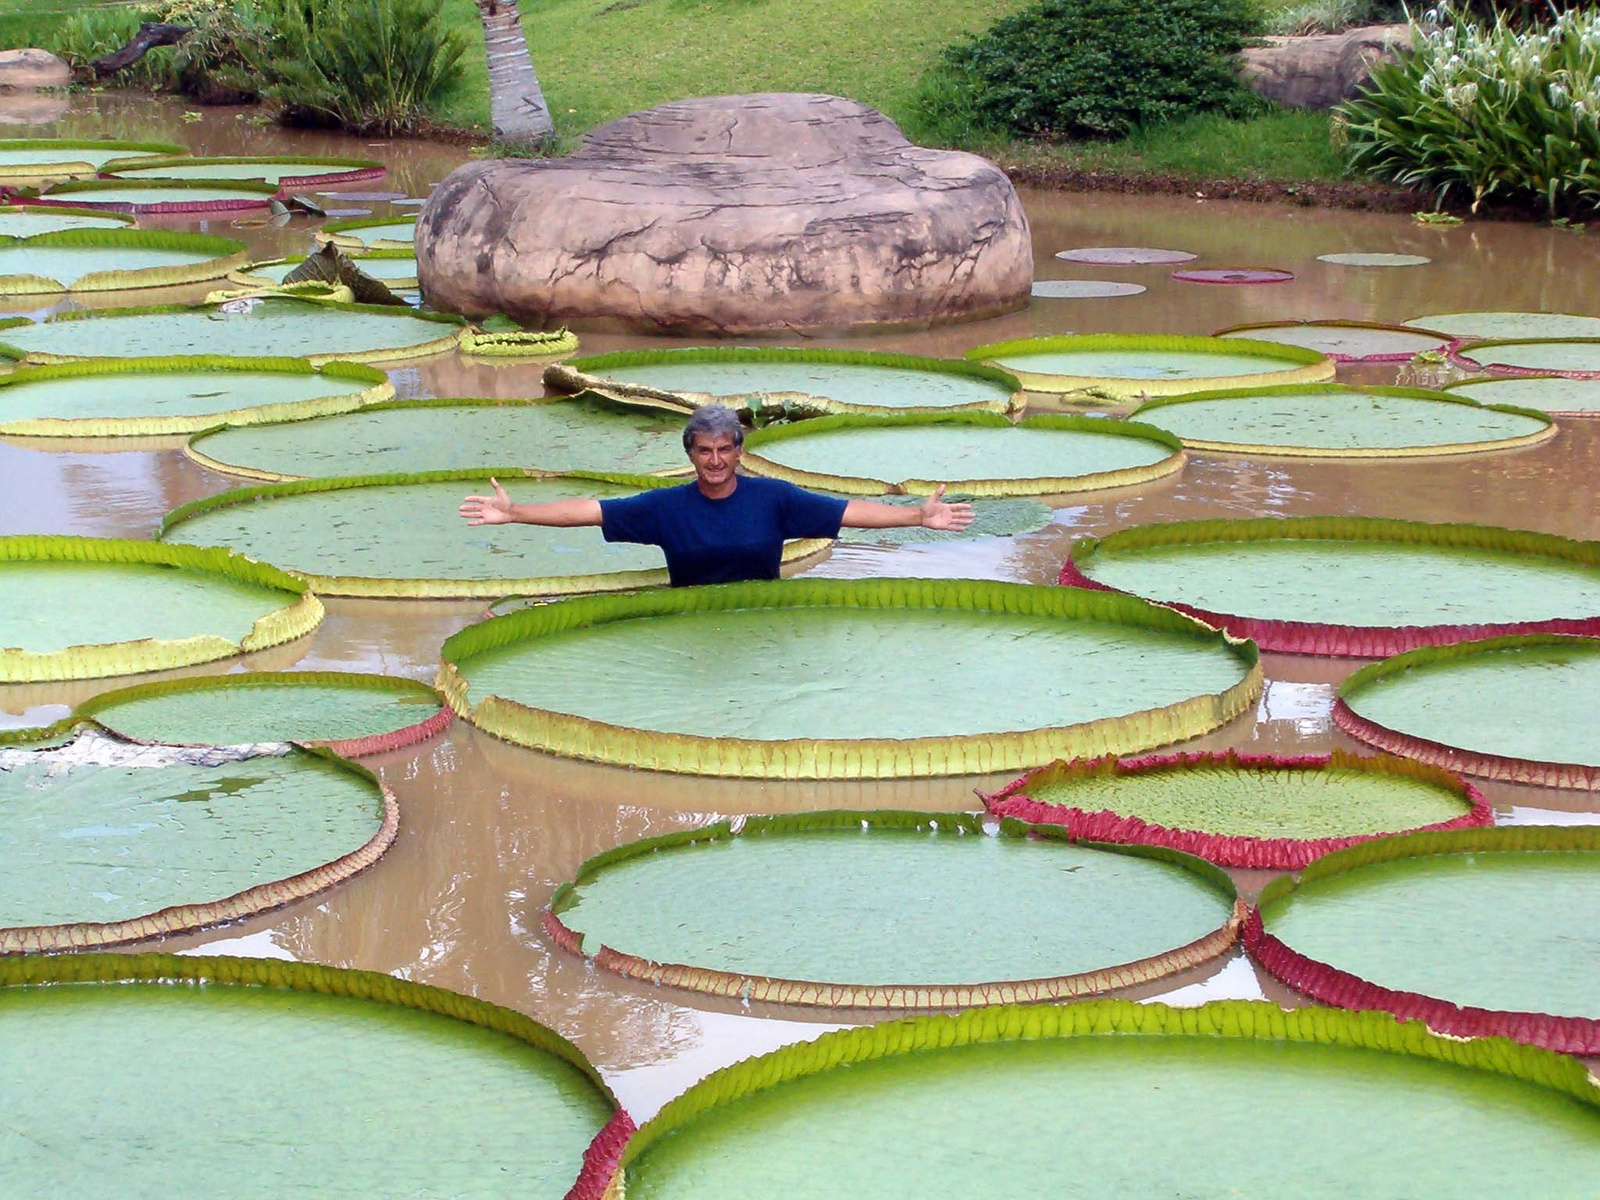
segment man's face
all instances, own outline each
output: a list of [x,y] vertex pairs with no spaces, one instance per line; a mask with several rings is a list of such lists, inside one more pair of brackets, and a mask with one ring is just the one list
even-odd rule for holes
[[731,434],[710,435],[695,435],[690,452],[690,458],[700,483],[710,486],[719,486],[727,483],[734,474],[740,459],[742,448],[735,443]]

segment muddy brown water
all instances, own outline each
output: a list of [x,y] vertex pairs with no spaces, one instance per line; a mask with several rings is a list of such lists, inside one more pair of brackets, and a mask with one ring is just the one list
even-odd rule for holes
[[[441,738],[370,761],[400,798],[403,817],[399,842],[374,869],[326,895],[237,924],[137,948],[279,957],[391,972],[526,1011],[574,1040],[607,1076],[638,1119],[711,1069],[879,1013],[809,1011],[717,1001],[621,980],[558,950],[541,931],[538,914],[554,889],[587,857],[626,840],[705,823],[722,815],[825,807],[967,809],[998,777],[864,783],[777,783],[699,779],[634,772],[547,757],[491,739],[458,721]],[[1600,239],[1522,223],[1430,228],[1403,217],[1179,198],[1094,197],[1027,192],[1038,279],[1125,279],[1149,286],[1142,296],[1092,300],[1035,300],[1026,311],[977,325],[850,339],[854,346],[953,356],[975,344],[1032,334],[1117,331],[1199,334],[1239,322],[1292,317],[1398,321],[1431,312],[1484,308],[1600,313]],[[1525,450],[1384,463],[1247,459],[1196,454],[1180,474],[1143,487],[1059,498],[1051,527],[1013,539],[892,549],[846,546],[809,570],[821,576],[967,576],[1051,584],[1074,538],[1161,519],[1336,513],[1502,524],[1582,538],[1600,537],[1600,418],[1564,420],[1557,438]],[[316,197],[333,213],[400,215],[470,154],[460,147],[290,131],[256,123],[254,110],[212,109],[186,120],[182,105],[109,94],[74,98],[69,110],[0,106],[0,124],[8,136],[89,136],[182,141],[201,154],[317,154],[376,157],[390,166],[387,180]],[[147,537],[165,510],[233,483],[183,458],[180,439],[73,444],[0,438],[0,532]],[[482,603],[330,601],[324,626],[302,642],[188,673],[299,668],[369,670],[431,679],[442,639],[480,616]],[[1359,662],[1264,655],[1268,683],[1254,713],[1185,746],[1304,753],[1360,747],[1330,726],[1332,690]],[[1162,267],[1092,267],[1056,261],[1056,250],[1099,244],[1162,246],[1199,253],[1199,266],[1281,266],[1297,273],[1288,284],[1222,287],[1176,283]],[[445,355],[392,370],[401,396],[521,396],[542,394],[538,366],[474,363]],[[1300,1002],[1237,955],[1131,994],[1186,1003],[1228,997]],[[1600,822],[1600,797],[1480,781],[1502,822]],[[309,249],[315,222],[299,216],[284,225],[249,219],[165,221],[163,225],[242,237],[262,259]],[[0,726],[47,720],[118,681],[0,688]],[[1339,251],[1417,252],[1435,260],[1425,267],[1356,270],[1317,262],[1316,255]],[[1342,367],[1342,382],[1442,382],[1399,366]],[[586,336],[586,352],[653,344],[643,337]],[[204,288],[141,294],[139,301],[200,298]],[[1239,884],[1252,894],[1270,875],[1239,872]],[[9,311],[40,316],[51,307],[12,301]],[[4,126],[19,114],[50,119]]]

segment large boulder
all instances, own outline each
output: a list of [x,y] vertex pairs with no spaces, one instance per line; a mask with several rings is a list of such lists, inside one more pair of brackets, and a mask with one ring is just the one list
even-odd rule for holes
[[1011,183],[996,166],[974,155],[915,147],[883,114],[850,100],[815,94],[760,94],[685,100],[631,115],[590,132],[575,155],[558,159],[484,161],[456,170],[435,190],[420,214],[415,241],[421,286],[432,305],[474,316],[499,311],[533,324],[567,323],[684,335],[826,332],[880,325],[930,324],[987,317],[1026,305],[1033,275],[1029,224]]
[[15,91],[27,91],[42,88],[66,88],[72,83],[71,69],[62,59],[41,49],[25,48],[0,50],[0,93]]
[[1401,24],[1360,27],[1336,34],[1267,38],[1264,45],[1245,49],[1241,76],[1258,94],[1286,106],[1320,110],[1329,108],[1357,94],[1369,79],[1373,63],[1395,61],[1410,45],[1409,26]]

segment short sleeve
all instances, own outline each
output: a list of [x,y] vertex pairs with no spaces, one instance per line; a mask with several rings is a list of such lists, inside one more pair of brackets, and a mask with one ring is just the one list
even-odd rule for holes
[[648,491],[629,497],[600,500],[602,533],[606,542],[622,542],[660,545],[660,514],[662,491]]
[[826,496],[785,483],[779,506],[785,539],[804,538],[836,538],[839,533],[848,501],[842,498]]

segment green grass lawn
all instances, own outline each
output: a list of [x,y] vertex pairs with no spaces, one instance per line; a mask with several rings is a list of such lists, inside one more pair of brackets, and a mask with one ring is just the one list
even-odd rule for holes
[[855,98],[902,120],[918,79],[945,46],[984,29],[1000,16],[1024,6],[1023,0],[556,0],[522,0],[522,19],[533,62],[559,133],[570,136],[627,113],[679,98],[724,93],[771,91],[823,91]]
[[[1061,163],[1088,170],[1135,171],[1209,178],[1324,180],[1339,178],[1342,167],[1325,114],[1279,111],[1244,120],[1207,116],[1143,132],[1122,142],[1040,145],[986,138],[973,139],[925,128],[913,104],[919,82],[944,48],[1026,4],[1024,0],[712,0],[523,0],[523,22],[533,61],[563,141],[626,113],[684,97],[757,91],[821,91],[847,96],[881,109],[918,140],[972,149],[1001,160]],[[1260,0],[1264,12],[1299,0]]]
[[454,85],[440,98],[434,118],[442,126],[488,131],[491,123],[487,59],[482,23],[474,0],[442,0],[442,17],[450,27],[459,30],[467,45],[467,52],[462,61]]
[[973,148],[1003,161],[1063,165],[1091,171],[1138,172],[1208,179],[1252,179],[1282,181],[1330,181],[1343,177],[1343,160],[1332,139],[1332,121],[1328,114],[1278,109],[1253,118],[1237,120],[1210,114],[1140,132],[1120,142],[1049,145],[993,143]]
[[37,46],[51,39],[52,32],[68,17],[94,8],[131,7],[126,0],[0,0],[0,49]]

